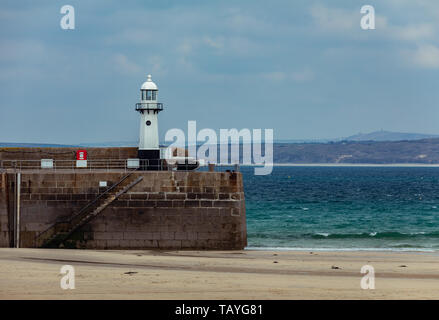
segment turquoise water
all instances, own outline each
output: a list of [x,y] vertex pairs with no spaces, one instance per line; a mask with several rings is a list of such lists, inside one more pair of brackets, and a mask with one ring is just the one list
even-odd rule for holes
[[272,174],[267,176],[255,176],[251,167],[242,168],[246,197],[248,248],[330,249],[419,250],[430,250],[439,251],[439,168],[399,167],[275,167]]

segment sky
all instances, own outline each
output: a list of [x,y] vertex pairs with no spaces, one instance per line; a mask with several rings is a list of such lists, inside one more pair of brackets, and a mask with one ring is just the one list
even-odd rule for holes
[[[253,0],[131,1],[96,0],[92,1],[2,1],[0,5],[0,142],[15,142],[75,144],[114,141],[137,141],[139,134],[139,114],[134,111],[134,104],[140,100],[140,87],[150,73],[159,90],[159,101],[164,103],[164,111],[158,115],[161,141],[168,129],[177,128],[187,131],[187,120],[196,120],[198,130],[203,128],[274,129],[274,139],[330,139],[379,130],[439,134],[439,73],[439,0],[343,0],[321,1],[306,0],[266,1]],[[376,17],[376,30],[363,30],[360,26],[362,5],[374,5]],[[64,30],[60,27],[61,7],[67,4],[75,8],[75,30]]]

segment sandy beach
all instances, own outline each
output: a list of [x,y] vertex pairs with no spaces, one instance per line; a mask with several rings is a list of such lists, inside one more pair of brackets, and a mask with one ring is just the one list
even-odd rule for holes
[[[439,299],[439,253],[401,252],[358,252],[260,251],[247,250],[241,251],[114,251],[27,249],[9,249],[0,249],[0,299]],[[75,270],[75,290],[64,290],[59,286],[62,276],[59,271],[63,265],[72,265]],[[366,264],[375,267],[375,290],[365,290],[360,287],[362,275],[359,270]]]

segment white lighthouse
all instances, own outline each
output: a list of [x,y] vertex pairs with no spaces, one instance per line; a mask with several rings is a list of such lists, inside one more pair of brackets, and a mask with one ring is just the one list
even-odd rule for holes
[[140,91],[140,103],[136,103],[136,109],[140,114],[140,137],[138,153],[139,159],[146,160],[146,165],[150,170],[154,166],[159,165],[160,154],[158,128],[158,113],[163,110],[163,104],[157,102],[158,91],[158,87],[151,79],[151,75],[148,74],[147,81],[142,84]]

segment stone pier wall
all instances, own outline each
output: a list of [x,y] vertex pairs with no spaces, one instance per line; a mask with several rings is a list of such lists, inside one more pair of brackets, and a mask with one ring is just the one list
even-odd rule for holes
[[[247,245],[246,232],[245,205],[242,176],[240,172],[183,172],[173,171],[145,172],[137,171],[132,176],[143,176],[143,180],[113,202],[92,220],[74,233],[69,239],[70,247],[79,248],[106,249],[242,249]],[[98,186],[100,181],[106,181],[109,187],[127,174],[123,171],[82,171],[70,172],[37,170],[37,171],[22,171],[21,198],[21,216],[20,247],[36,247],[36,236],[58,221],[72,216],[106,189]],[[0,247],[9,247],[14,233],[12,220],[14,215],[14,173],[1,173],[0,186]],[[122,151],[132,153],[131,147]]]
[[89,160],[116,160],[132,158],[137,158],[137,148],[133,147],[113,147],[103,148],[95,147],[91,148],[75,147],[34,147],[30,148],[24,147],[4,147],[0,149],[0,160],[39,160],[43,159],[66,160],[76,160],[76,151],[79,149],[86,149]]
[[9,191],[8,188],[9,184],[7,180],[8,176],[5,172],[0,172],[0,247],[9,247],[13,244],[10,242],[12,241],[10,232],[12,227],[13,227],[12,222],[13,216],[11,210],[8,209],[9,205],[9,201],[8,196]]

